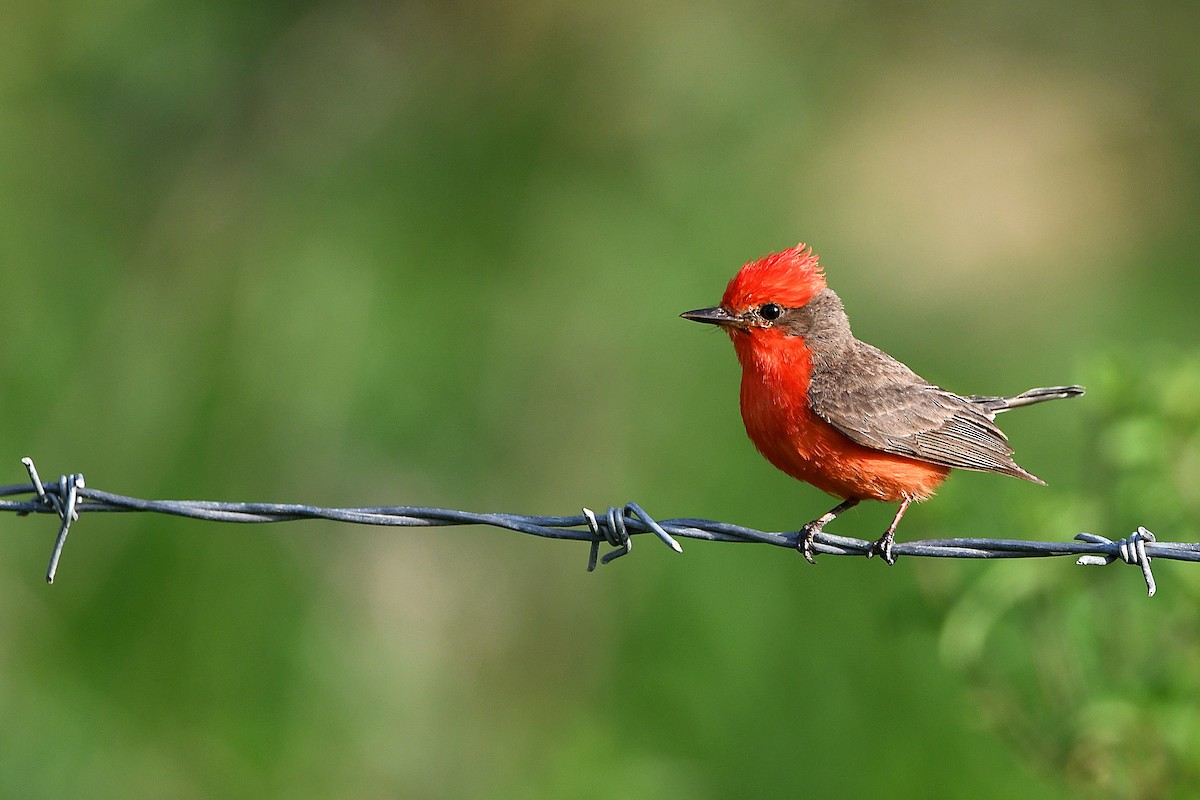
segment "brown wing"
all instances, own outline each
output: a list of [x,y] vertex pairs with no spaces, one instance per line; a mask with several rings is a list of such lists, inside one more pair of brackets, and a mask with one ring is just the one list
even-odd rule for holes
[[855,339],[831,356],[814,358],[809,391],[810,404],[817,415],[859,444],[878,450],[943,466],[1001,473],[1039,483],[1043,482],[1014,463],[1008,440],[986,412],[965,399],[930,384],[902,364],[876,348]]

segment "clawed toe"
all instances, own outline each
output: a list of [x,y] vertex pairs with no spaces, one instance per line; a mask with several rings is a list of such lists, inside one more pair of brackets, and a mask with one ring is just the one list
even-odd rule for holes
[[894,536],[890,531],[872,544],[865,556],[870,559],[874,554],[879,553],[883,560],[890,566],[894,565],[896,560],[893,552]]
[[881,538],[874,543],[866,555],[869,559],[877,551],[889,566],[894,565],[895,561],[893,550],[895,531],[906,510],[912,501],[911,498],[906,498],[901,504],[890,525]]
[[800,532],[800,537],[797,543],[797,548],[810,564],[815,564],[814,553],[814,541],[816,536],[822,532],[824,526],[835,519],[842,513],[858,504],[859,500],[855,498],[848,498],[822,516],[804,525]]
[[815,565],[814,550],[814,543],[816,535],[821,532],[823,526],[814,521],[806,524],[801,530],[797,548],[808,563]]

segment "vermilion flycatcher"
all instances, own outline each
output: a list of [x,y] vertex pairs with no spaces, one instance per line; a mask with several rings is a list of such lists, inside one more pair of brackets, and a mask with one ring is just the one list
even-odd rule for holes
[[778,469],[843,500],[836,507],[802,527],[799,549],[811,564],[813,540],[828,523],[866,498],[900,504],[894,519],[868,555],[877,552],[891,565],[895,529],[911,502],[929,498],[953,468],[995,472],[1045,485],[1043,481],[1015,464],[1006,436],[994,423],[995,415],[1007,409],[1084,394],[1081,386],[1038,388],[1010,397],[957,395],[927,382],[902,363],[854,337],[839,297],[827,285],[816,254],[803,245],[745,264],[727,286],[720,306],[686,312],[682,318],[721,326],[729,333],[742,368],[740,403],[745,429],[759,451]]

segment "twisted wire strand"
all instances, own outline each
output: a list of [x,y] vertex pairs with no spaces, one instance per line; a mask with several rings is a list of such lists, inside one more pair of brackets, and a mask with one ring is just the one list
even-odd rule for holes
[[[635,502],[609,508],[601,515],[585,507],[580,515],[550,516],[474,512],[418,506],[385,506],[332,508],[298,504],[180,500],[144,500],[87,487],[82,474],[64,475],[55,484],[44,485],[31,459],[22,460],[31,482],[0,487],[0,498],[33,495],[24,500],[0,500],[0,512],[58,515],[60,524],[45,579],[52,584],[72,522],[85,512],[157,513],[202,520],[237,523],[273,523],[307,519],[319,519],[358,524],[403,527],[431,527],[465,525],[485,525],[541,537],[590,542],[588,571],[631,552],[634,535],[652,534],[677,553],[683,551],[676,538],[721,542],[757,543],[797,549],[802,534],[798,531],[768,532],[726,522],[693,518],[655,519]],[[1119,561],[1140,567],[1150,597],[1157,592],[1150,565],[1153,558],[1200,562],[1200,543],[1161,542],[1146,528],[1140,528],[1128,537],[1116,540],[1085,532],[1066,543],[972,537],[899,542],[893,545],[893,556],[949,558],[1031,558],[1075,556],[1079,565],[1105,565]],[[814,553],[841,556],[871,554],[874,542],[821,532],[815,539]],[[600,557],[599,548],[605,542],[613,548]]]

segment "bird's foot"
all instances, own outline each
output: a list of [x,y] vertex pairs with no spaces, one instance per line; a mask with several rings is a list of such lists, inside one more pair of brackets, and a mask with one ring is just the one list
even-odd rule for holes
[[860,501],[856,498],[848,498],[820,517],[804,525],[800,532],[800,537],[797,543],[797,548],[810,564],[815,564],[814,555],[814,545],[815,537],[823,531],[824,526],[835,519],[845,511],[857,505]]
[[890,566],[894,565],[896,560],[892,552],[894,543],[894,531],[888,530],[880,539],[873,543],[871,547],[866,554],[866,558],[871,558],[874,554],[879,553],[884,561]]
[[912,501],[912,498],[905,498],[899,507],[891,523],[881,538],[873,544],[866,554],[869,559],[874,553],[878,552],[886,563],[890,566],[895,564],[895,558],[893,554],[894,536],[897,527],[906,510]]
[[813,547],[816,536],[822,532],[824,524],[823,520],[817,519],[805,524],[801,530],[797,548],[808,563],[815,565],[814,551]]

